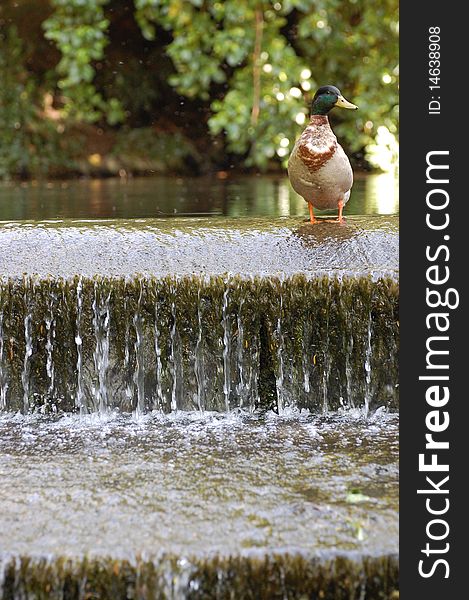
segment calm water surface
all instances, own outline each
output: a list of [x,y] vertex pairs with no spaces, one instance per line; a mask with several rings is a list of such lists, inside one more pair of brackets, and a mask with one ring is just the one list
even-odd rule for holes
[[[20,220],[122,218],[149,218],[153,217],[218,215],[234,217],[241,216],[308,216],[307,203],[293,191],[286,177],[272,176],[237,176],[224,179],[214,177],[192,178],[165,177],[122,179],[87,179],[72,181],[42,183],[38,182],[0,184],[0,221]],[[384,214],[398,214],[398,187],[396,178],[388,174],[376,174],[370,175],[356,174],[351,198],[345,210],[345,215]]]

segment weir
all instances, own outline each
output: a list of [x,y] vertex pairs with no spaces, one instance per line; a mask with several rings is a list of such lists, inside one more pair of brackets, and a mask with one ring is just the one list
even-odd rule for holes
[[171,219],[0,223],[0,519],[0,599],[32,598],[71,599],[99,598],[120,599],[301,598],[397,600],[398,594],[398,237],[395,217],[350,217],[343,226],[325,222],[313,227],[296,219]]
[[[391,217],[370,219],[367,227],[358,216],[342,229],[326,222],[313,229],[303,225],[292,230],[287,218],[274,226],[265,219],[237,221],[236,227],[224,220],[148,221],[143,222],[4,224],[2,231],[0,298],[0,408],[7,411],[38,412],[104,412],[114,409],[142,414],[148,411],[262,409],[306,408],[318,412],[345,406],[371,408],[382,406],[397,409],[398,299],[396,225]],[[345,268],[337,269],[338,260]]]
[[45,279],[30,276],[0,281],[0,394],[2,410],[29,412],[104,412],[114,409],[129,412],[189,410],[222,410],[268,408],[307,408],[315,412],[349,406],[397,408],[397,282],[390,278],[313,278],[297,275],[281,279],[277,277],[165,277]]

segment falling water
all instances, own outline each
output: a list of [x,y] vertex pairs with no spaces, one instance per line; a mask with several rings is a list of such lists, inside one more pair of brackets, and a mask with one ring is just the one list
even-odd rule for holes
[[159,321],[158,300],[156,298],[154,310],[155,319],[154,326],[154,344],[156,359],[156,393],[157,407],[159,410],[163,410],[164,404],[164,400],[162,384],[163,369],[161,355]]
[[77,305],[76,327],[75,342],[77,353],[76,372],[77,370],[77,383],[75,403],[76,406],[82,414],[86,409],[84,398],[84,387],[82,367],[83,359],[82,354],[83,350],[82,345],[82,337],[81,333],[82,329],[82,322],[83,300],[82,294],[83,286],[81,277],[79,277],[76,289]]
[[247,399],[247,395],[249,392],[249,388],[245,380],[244,357],[244,345],[245,341],[244,336],[244,332],[243,319],[241,318],[244,301],[243,297],[240,300],[237,318],[237,329],[238,333],[237,342],[237,352],[238,382],[236,389],[237,395],[239,399],[239,407],[244,409]]
[[24,320],[25,344],[25,351],[22,376],[21,378],[23,387],[23,405],[25,414],[29,411],[30,387],[30,358],[33,352],[32,337],[32,316],[29,312]]
[[2,311],[0,308],[0,410],[5,410],[7,406],[7,396],[8,384],[6,374],[6,370],[4,364],[4,345],[3,322],[4,316]]
[[171,371],[172,379],[171,402],[171,411],[177,411],[177,376],[176,353],[176,337],[177,333],[176,320],[176,309],[174,299],[171,306],[171,312],[173,319],[171,330],[171,349],[170,353]]
[[[124,349],[124,359],[125,387],[125,395],[128,405],[131,405],[132,401],[133,393],[133,377],[129,376],[129,372],[131,368],[130,349],[130,323],[128,319],[125,322]],[[124,301],[124,314],[127,314],[128,299],[127,294],[125,294]]]
[[285,400],[284,377],[284,355],[285,347],[284,338],[282,326],[283,297],[280,293],[280,305],[276,328],[277,342],[277,354],[278,366],[276,378],[276,385],[278,408],[279,413],[283,412],[286,405]]
[[30,291],[26,285],[23,298],[25,307],[24,328],[25,350],[23,364],[23,368],[21,376],[23,391],[23,410],[26,415],[29,411],[30,405],[30,359],[33,352],[32,327],[32,315],[31,300],[28,292]]
[[322,409],[323,413],[327,413],[329,409],[329,381],[331,368],[330,353],[330,334],[329,323],[331,299],[331,287],[329,283],[327,296],[328,302],[328,308],[326,312],[325,332],[326,334],[324,342],[324,348],[323,353],[324,361],[322,379]]
[[142,281],[140,279],[140,291],[136,311],[133,317],[133,321],[135,332],[135,338],[134,347],[136,364],[134,374],[134,381],[137,392],[137,397],[136,416],[141,416],[144,412],[144,350],[142,326],[142,321],[141,306],[143,291]]
[[177,315],[175,297],[176,299],[176,289],[172,285],[170,291],[172,300],[171,303],[171,311],[172,323],[170,333],[170,338],[171,342],[170,349],[170,371],[172,378],[171,401],[171,411],[176,411],[178,407],[178,396],[182,395],[181,389],[183,382],[183,370],[179,336],[177,328]]
[[345,339],[346,340],[345,359],[345,370],[346,386],[347,400],[349,407],[354,408],[355,406],[353,388],[352,384],[353,382],[353,373],[351,365],[351,358],[353,351],[354,344],[352,332],[349,332]]
[[[143,412],[151,398],[152,407],[165,411],[197,408],[202,411],[265,408],[271,408],[273,397],[281,412],[288,406],[328,411],[338,407],[338,398],[347,397],[348,405],[365,406],[365,412],[379,405],[396,406],[398,389],[394,385],[397,375],[397,358],[387,350],[398,345],[396,284],[386,281],[379,283],[372,302],[353,302],[356,298],[369,297],[370,281],[332,283],[302,279],[267,281],[217,278],[212,280],[158,280],[139,279],[124,281],[79,278],[73,283],[54,284],[19,280],[7,285],[0,284],[0,406],[10,410],[51,409],[51,395],[58,410],[103,411],[113,408]],[[41,318],[45,335],[34,338],[41,327]],[[59,352],[58,348],[73,348],[74,352]]]
[[197,385],[197,395],[196,399],[198,408],[202,412],[205,408],[205,387],[206,383],[205,378],[205,370],[203,346],[203,336],[202,313],[200,290],[200,286],[199,286],[197,295],[198,301],[197,308],[198,336],[194,356],[194,368]]
[[228,413],[230,410],[231,376],[230,369],[231,336],[230,325],[230,319],[228,309],[228,299],[229,289],[227,286],[223,295],[222,316],[223,338],[223,372],[224,376],[223,391],[225,403],[225,408]]
[[364,412],[365,416],[368,416],[371,398],[371,377],[372,341],[372,330],[373,326],[372,321],[372,314],[370,309],[367,331],[367,335],[365,353],[364,367],[365,373],[365,392],[363,412]]
[[308,352],[308,348],[310,343],[311,333],[311,328],[309,324],[304,328],[304,338],[302,343],[304,350],[302,356],[303,383],[304,393],[309,394],[311,390],[310,379],[310,367],[311,359],[310,352]]
[[108,382],[109,356],[110,318],[110,301],[111,291],[106,292],[103,290],[105,300],[104,301],[98,289],[97,282],[95,282],[93,309],[93,321],[96,343],[94,354],[94,363],[98,379],[98,387],[94,390],[96,399],[97,408],[100,413],[106,413],[108,406]]
[[51,403],[53,400],[55,388],[55,369],[53,357],[53,353],[55,336],[55,321],[54,314],[55,294],[51,291],[48,303],[48,313],[45,318],[46,332],[46,372],[49,379],[48,394]]

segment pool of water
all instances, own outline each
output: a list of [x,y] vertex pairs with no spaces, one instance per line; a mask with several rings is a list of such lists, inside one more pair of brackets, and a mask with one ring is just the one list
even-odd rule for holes
[[[214,177],[189,178],[167,177],[120,179],[86,179],[69,181],[14,183],[0,185],[0,221],[23,220],[66,219],[152,218],[174,216],[227,216],[231,217],[250,216],[306,216],[308,211],[306,202],[293,191],[286,177],[272,176],[234,176],[221,179]],[[351,197],[344,214],[354,215],[375,214],[389,215],[398,213],[398,184],[396,178],[388,174],[356,175]]]
[[377,555],[398,552],[398,416],[380,410],[366,420],[359,410],[320,416],[296,411],[283,416],[246,414],[182,413],[166,416],[156,413],[136,420],[130,416],[66,416],[52,421],[40,416],[0,415],[0,532],[2,552],[12,554],[77,556],[85,554],[130,558],[140,554],[155,555],[162,551],[185,556],[195,556],[297,552],[310,556],[355,552]]

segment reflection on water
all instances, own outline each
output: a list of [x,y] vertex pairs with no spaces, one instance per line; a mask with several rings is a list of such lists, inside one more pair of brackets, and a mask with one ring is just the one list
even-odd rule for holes
[[[0,221],[66,218],[144,218],[164,216],[210,215],[243,216],[308,216],[307,203],[293,191],[286,177],[270,176],[239,176],[220,179],[215,177],[193,178],[167,177],[69,181],[65,182],[0,184]],[[344,214],[396,214],[398,210],[398,181],[390,174],[357,174],[352,194]]]

